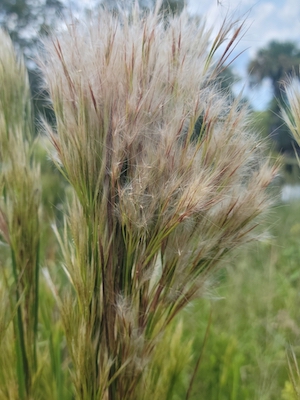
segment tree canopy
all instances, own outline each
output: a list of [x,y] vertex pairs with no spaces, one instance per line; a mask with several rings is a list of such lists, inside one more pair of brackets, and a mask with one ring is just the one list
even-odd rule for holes
[[294,42],[285,42],[271,41],[268,46],[259,50],[255,58],[249,63],[248,71],[252,80],[252,84],[261,84],[263,80],[267,78],[271,80],[274,95],[277,97],[281,96],[280,86],[282,82],[288,75],[295,74],[299,68],[300,62],[300,51]]
[[64,11],[64,6],[61,0],[0,0],[0,26],[8,32],[16,48],[24,54],[28,69],[33,101],[35,109],[41,111],[49,117],[51,113],[45,106],[44,98],[44,94],[41,89],[40,74],[34,61],[37,44],[40,36],[48,33],[55,24],[59,16]]
[[59,0],[1,0],[0,5],[0,24],[10,35],[15,45],[22,49],[27,57],[30,56],[31,51],[35,44],[40,34],[47,32],[50,26],[53,26],[59,14],[62,13],[64,7],[62,2]]
[[[162,0],[161,7],[160,11],[169,14],[169,13],[173,14],[179,14],[187,3],[187,0]],[[117,9],[118,6],[127,7],[132,5],[136,0],[99,0],[99,4],[103,4],[109,9]],[[138,0],[139,6],[143,9],[150,9],[154,7],[157,1],[158,0]],[[217,0],[217,5],[221,5],[221,1]]]
[[[161,12],[174,14],[179,13],[182,11],[186,2],[185,0],[162,0],[161,8]],[[134,4],[134,0],[127,1],[121,0],[101,0],[100,3],[109,9],[115,10],[119,7],[129,7]],[[156,0],[139,0],[138,2],[140,7],[143,9],[150,9],[155,7]]]

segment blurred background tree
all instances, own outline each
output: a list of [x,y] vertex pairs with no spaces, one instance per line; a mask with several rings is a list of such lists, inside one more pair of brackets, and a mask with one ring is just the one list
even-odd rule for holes
[[64,6],[60,0],[1,0],[0,5],[0,23],[3,28],[8,31],[15,45],[21,49],[27,58],[31,57],[40,34],[44,34],[48,32],[50,28],[54,26],[58,16],[63,12]]
[[283,153],[294,154],[294,148],[297,144],[292,138],[286,125],[284,124],[280,115],[280,103],[286,102],[282,89],[282,84],[289,75],[299,76],[300,54],[300,49],[292,42],[284,42],[272,41],[265,47],[259,50],[255,58],[251,60],[248,67],[248,71],[251,81],[251,86],[260,85],[267,79],[271,82],[273,97],[270,103],[268,111],[263,115],[264,123],[267,128],[267,133],[271,138],[275,140],[277,150]]
[[60,15],[62,15],[64,8],[62,1],[58,0],[0,0],[0,26],[8,32],[16,48],[23,53],[27,64],[34,106],[35,110],[49,117],[51,114],[46,106],[45,108],[44,93],[41,89],[41,81],[39,72],[36,63],[34,61],[40,36],[45,35],[54,27]]
[[[186,0],[163,0],[161,6],[161,12],[168,13],[166,14],[172,13],[173,15],[182,11],[186,3]],[[111,10],[117,11],[119,7],[123,8],[126,7],[130,7],[134,4],[134,0],[127,1],[121,0],[101,0],[99,4],[100,4]],[[139,6],[143,9],[153,9],[157,0],[139,0]]]

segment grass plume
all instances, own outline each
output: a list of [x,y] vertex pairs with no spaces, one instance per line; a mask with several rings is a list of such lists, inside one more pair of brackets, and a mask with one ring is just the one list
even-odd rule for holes
[[[82,23],[74,20],[63,33],[46,41],[42,67],[56,118],[56,128],[46,127],[54,148],[57,165],[74,189],[73,199],[69,204],[63,235],[56,231],[61,245],[64,269],[71,285],[58,301],[73,367],[73,379],[78,399],[146,399],[143,381],[157,342],[178,313],[193,299],[202,296],[210,274],[220,265],[220,261],[234,249],[255,238],[259,218],[270,205],[268,186],[277,171],[264,156],[262,144],[248,126],[248,110],[236,101],[232,103],[217,87],[216,79],[240,31],[237,27],[224,53],[218,60],[216,51],[231,31],[232,25],[225,22],[210,48],[210,33],[204,25],[192,20],[184,13],[167,21],[152,13],[141,16],[136,9],[132,14],[112,15],[102,10],[97,18]],[[202,122],[199,133],[194,129],[199,118]]]

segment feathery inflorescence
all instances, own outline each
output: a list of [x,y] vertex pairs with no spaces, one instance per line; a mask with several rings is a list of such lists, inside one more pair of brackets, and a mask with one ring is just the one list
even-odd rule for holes
[[[46,127],[55,150],[54,159],[74,189],[73,201],[69,204],[64,235],[59,237],[62,249],[64,268],[74,290],[67,293],[60,304],[69,349],[73,362],[75,388],[79,399],[144,399],[143,382],[156,341],[180,310],[193,299],[202,295],[209,275],[230,251],[255,237],[254,228],[259,224],[259,218],[270,204],[268,186],[276,172],[264,155],[262,143],[248,126],[248,110],[237,101],[230,103],[227,95],[219,91],[217,80],[241,27],[225,22],[210,46],[211,32],[203,25],[184,14],[167,20],[154,13],[141,15],[135,9],[132,14],[112,15],[102,10],[97,18],[85,22],[73,21],[63,33],[46,41],[42,68],[56,118],[56,128]],[[218,59],[216,51],[233,29],[232,39]]]

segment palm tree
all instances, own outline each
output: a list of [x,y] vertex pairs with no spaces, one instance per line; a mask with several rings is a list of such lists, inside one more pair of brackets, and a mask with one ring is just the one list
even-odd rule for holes
[[280,116],[280,107],[279,103],[284,95],[282,91],[282,84],[289,75],[299,75],[300,55],[300,51],[294,42],[285,42],[271,41],[268,46],[259,50],[255,58],[249,63],[248,70],[251,80],[250,85],[259,85],[268,78],[271,82],[274,98],[271,100],[267,114],[268,126],[268,134],[275,140],[277,149],[281,152],[294,152],[293,148],[295,144],[282,120]]
[[274,96],[278,98],[282,95],[280,86],[282,81],[289,75],[297,72],[300,64],[300,51],[293,42],[285,42],[271,41],[267,47],[259,50],[255,59],[250,62],[248,69],[251,79],[251,84],[261,84],[266,79],[270,79],[271,81]]

